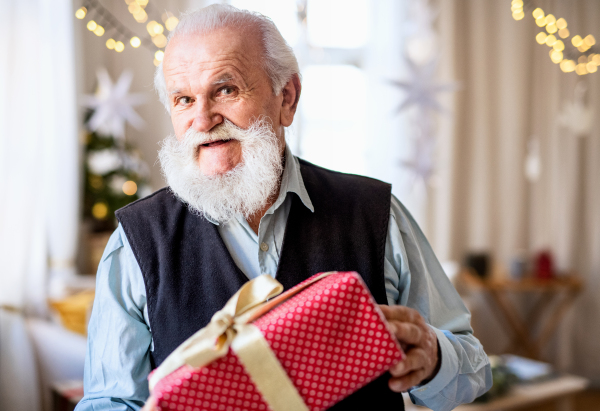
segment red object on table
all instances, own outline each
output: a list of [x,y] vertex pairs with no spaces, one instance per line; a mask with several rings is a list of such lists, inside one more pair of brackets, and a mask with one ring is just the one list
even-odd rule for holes
[[[327,409],[378,377],[403,358],[403,353],[395,338],[389,330],[384,317],[360,276],[353,272],[341,272],[324,278],[282,303],[252,323],[258,327],[310,411],[319,411]],[[162,410],[183,410],[188,411],[222,409],[269,410],[268,406],[231,348],[226,356],[198,369],[185,365],[158,382],[152,392]]]
[[536,278],[544,279],[548,279],[554,277],[553,259],[551,253],[548,251],[542,251],[536,256],[535,263],[535,274]]

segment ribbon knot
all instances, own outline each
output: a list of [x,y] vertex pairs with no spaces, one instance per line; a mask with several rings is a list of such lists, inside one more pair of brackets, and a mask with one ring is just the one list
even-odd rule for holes
[[283,290],[283,286],[277,281],[268,275],[261,275],[243,285],[228,301],[222,309],[214,314],[209,324],[194,334],[169,355],[161,365],[152,374],[149,379],[150,391],[158,381],[185,364],[197,368],[207,365],[217,359],[226,355],[232,342],[238,333],[243,332],[253,318],[252,314],[259,309],[270,299],[280,294]]
[[231,315],[222,311],[218,311],[218,312],[214,314],[211,320],[211,322],[213,322],[217,324],[225,329],[232,327],[234,323],[234,317]]

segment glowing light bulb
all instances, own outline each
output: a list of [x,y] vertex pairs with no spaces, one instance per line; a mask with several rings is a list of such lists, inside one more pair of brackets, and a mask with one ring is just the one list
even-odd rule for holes
[[600,66],[600,54],[595,54],[592,61],[598,66]]
[[153,36],[155,35],[154,28],[156,24],[159,24],[156,21],[152,20],[153,21],[149,21],[146,25],[146,28],[148,32],[151,36]]
[[577,35],[573,37],[571,41],[574,47],[579,47],[583,44],[583,40],[582,40],[581,36]]
[[586,64],[584,64],[580,63],[579,65],[578,63],[575,70],[578,75],[583,75],[587,74]]
[[165,21],[165,25],[167,29],[167,30],[172,31],[175,29],[179,21],[175,16],[171,16]]
[[546,44],[550,47],[552,47],[557,40],[555,36],[553,35],[548,35],[546,39]]
[[119,53],[123,51],[125,47],[123,43],[121,41],[117,41],[115,44],[115,51],[119,52]]
[[81,19],[82,19],[86,16],[87,12],[87,9],[84,7],[82,7],[78,9],[75,14],[76,18]]
[[541,18],[545,17],[543,10],[540,8],[536,8],[533,12],[532,14],[535,19]]
[[565,19],[563,18],[559,18],[556,22],[556,27],[557,25],[558,29],[563,29],[567,27],[567,23]]
[[98,36],[102,36],[105,32],[105,29],[101,26],[99,24],[93,32]]
[[545,32],[541,32],[536,35],[536,41],[540,44],[545,44],[545,43],[547,36]]
[[518,21],[523,19],[524,17],[524,13],[521,8],[517,11],[513,12],[512,17],[516,20]]
[[554,43],[553,48],[554,50],[559,51],[563,51],[565,47],[563,42],[560,40],[558,40]]
[[551,60],[556,64],[560,63],[563,59],[563,53],[560,51],[553,50],[551,53]]
[[567,28],[563,28],[558,31],[559,36],[564,39],[565,38],[569,37],[570,33],[568,29]]
[[134,195],[137,191],[137,184],[133,181],[129,180],[124,183],[122,187],[122,191],[127,195],[131,196]]
[[586,46],[590,47],[596,44],[596,42],[594,36],[590,34],[591,35],[586,36],[583,40],[586,45]]
[[92,215],[97,219],[103,219],[107,216],[108,212],[108,208],[106,204],[101,202],[95,203],[92,209]]
[[560,67],[562,71],[567,73],[575,70],[575,65],[574,61],[570,60],[567,59],[560,62]]
[[551,23],[551,24],[546,25],[546,29],[548,33],[553,34],[557,32],[558,31],[557,27],[555,23]]
[[164,56],[164,52],[161,50],[157,50],[159,51],[156,51],[154,56],[157,61],[161,62],[163,60]]
[[167,44],[167,38],[162,34],[161,34],[154,36],[152,39],[152,41],[156,47],[160,48],[164,48]]
[[588,62],[586,65],[586,69],[589,73],[593,73],[597,71],[598,69],[596,65],[592,62]]
[[128,7],[128,11],[132,14],[138,13],[142,9],[139,4],[135,3],[137,2],[132,2]]
[[156,23],[153,28],[154,34],[157,35],[162,34],[164,32],[164,28],[160,23]]
[[87,26],[86,26],[88,30],[93,31],[97,28],[98,25],[97,24],[94,20],[90,20],[87,24]]
[[556,23],[556,19],[552,14],[548,14],[545,19],[545,23],[546,25],[550,24],[554,24]]
[[106,47],[109,49],[114,49],[115,47],[116,41],[114,39],[110,38],[106,41]]
[[588,62],[588,58],[587,60],[586,56],[580,56],[578,59],[578,63],[582,64],[586,64]]
[[141,45],[141,40],[136,36],[135,36],[130,39],[130,43],[132,47],[137,48]]
[[545,18],[543,15],[542,17],[536,18],[535,22],[537,26],[542,27],[544,27],[546,24]]
[[142,9],[140,12],[134,14],[133,16],[135,20],[139,23],[144,23],[147,21],[148,17],[147,13]]

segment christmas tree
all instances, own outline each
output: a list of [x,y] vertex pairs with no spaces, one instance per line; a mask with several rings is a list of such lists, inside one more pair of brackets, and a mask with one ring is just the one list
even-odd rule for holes
[[126,121],[138,128],[143,125],[143,121],[131,107],[141,104],[145,98],[141,95],[128,93],[132,78],[131,72],[124,72],[114,86],[105,70],[99,70],[98,75],[98,89],[95,95],[85,96],[84,105],[91,109],[86,114],[85,122],[88,132],[86,136],[84,162],[84,218],[91,222],[91,231],[113,231],[116,227],[114,211],[152,192],[148,184],[149,168],[142,160],[139,152],[130,144],[125,141],[124,135]]

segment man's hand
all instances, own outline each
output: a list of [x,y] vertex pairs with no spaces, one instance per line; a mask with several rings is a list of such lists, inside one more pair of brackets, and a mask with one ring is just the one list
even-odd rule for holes
[[146,402],[144,406],[141,410],[142,411],[160,411],[157,405],[156,399],[152,396],[150,396]]
[[378,305],[391,326],[393,332],[406,354],[405,359],[394,366],[390,370],[392,377],[389,382],[389,386],[392,391],[399,392],[406,391],[415,386],[432,379],[438,372],[441,360],[438,355],[438,341],[435,333],[425,322],[421,315],[416,310],[403,306],[396,306]]

